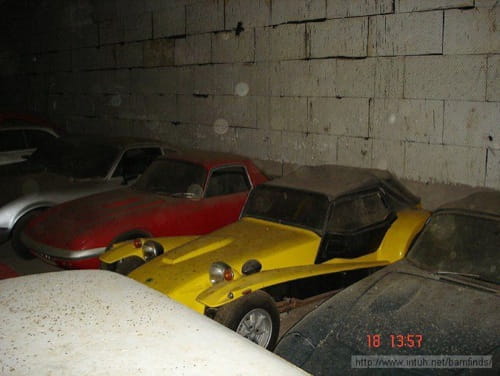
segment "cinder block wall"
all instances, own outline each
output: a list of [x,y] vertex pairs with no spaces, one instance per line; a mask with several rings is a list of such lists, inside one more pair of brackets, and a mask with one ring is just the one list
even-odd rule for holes
[[158,136],[182,145],[243,153],[256,158],[284,163],[312,164],[329,163],[386,168],[408,179],[500,188],[500,59],[499,2],[494,0],[135,0],[4,0],[2,4],[3,50],[0,54],[1,107],[28,108],[48,114],[74,131]]

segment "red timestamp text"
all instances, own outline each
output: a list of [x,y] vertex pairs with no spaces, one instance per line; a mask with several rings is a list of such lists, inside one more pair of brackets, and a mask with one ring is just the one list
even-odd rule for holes
[[386,344],[391,348],[421,348],[423,343],[423,335],[419,334],[391,334],[384,337],[380,334],[370,334],[366,336],[367,340],[367,344],[368,348],[378,348]]

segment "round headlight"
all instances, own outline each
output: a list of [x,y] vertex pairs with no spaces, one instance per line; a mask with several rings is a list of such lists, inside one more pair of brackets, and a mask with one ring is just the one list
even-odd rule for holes
[[209,274],[210,282],[213,284],[224,281],[224,280],[228,281],[233,280],[234,276],[234,272],[232,270],[230,266],[222,262],[215,262],[210,266],[209,270]]
[[149,240],[143,243],[145,244],[142,246],[143,254],[145,260],[148,261],[155,257],[162,254],[163,252],[163,247],[159,243]]

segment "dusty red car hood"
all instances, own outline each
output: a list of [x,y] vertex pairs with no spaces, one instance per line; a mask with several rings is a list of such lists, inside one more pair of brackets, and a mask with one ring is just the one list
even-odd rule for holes
[[187,214],[198,206],[196,200],[156,195],[148,192],[141,192],[130,188],[126,188],[97,194],[72,201],[49,209],[29,223],[25,232],[32,240],[57,248],[72,250],[95,248],[109,245],[115,237],[132,228],[145,231],[154,235],[158,227],[164,228],[163,235],[179,235],[179,226],[174,226],[178,221],[176,214],[181,211]]

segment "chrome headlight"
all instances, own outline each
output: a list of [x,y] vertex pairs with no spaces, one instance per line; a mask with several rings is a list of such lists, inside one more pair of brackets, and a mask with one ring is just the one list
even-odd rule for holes
[[209,270],[209,274],[210,282],[213,284],[224,281],[228,281],[233,280],[234,276],[234,272],[230,266],[223,262],[215,262],[210,266]]
[[160,255],[164,252],[162,245],[154,241],[150,240],[147,241],[142,245],[143,255],[143,256],[146,262]]

